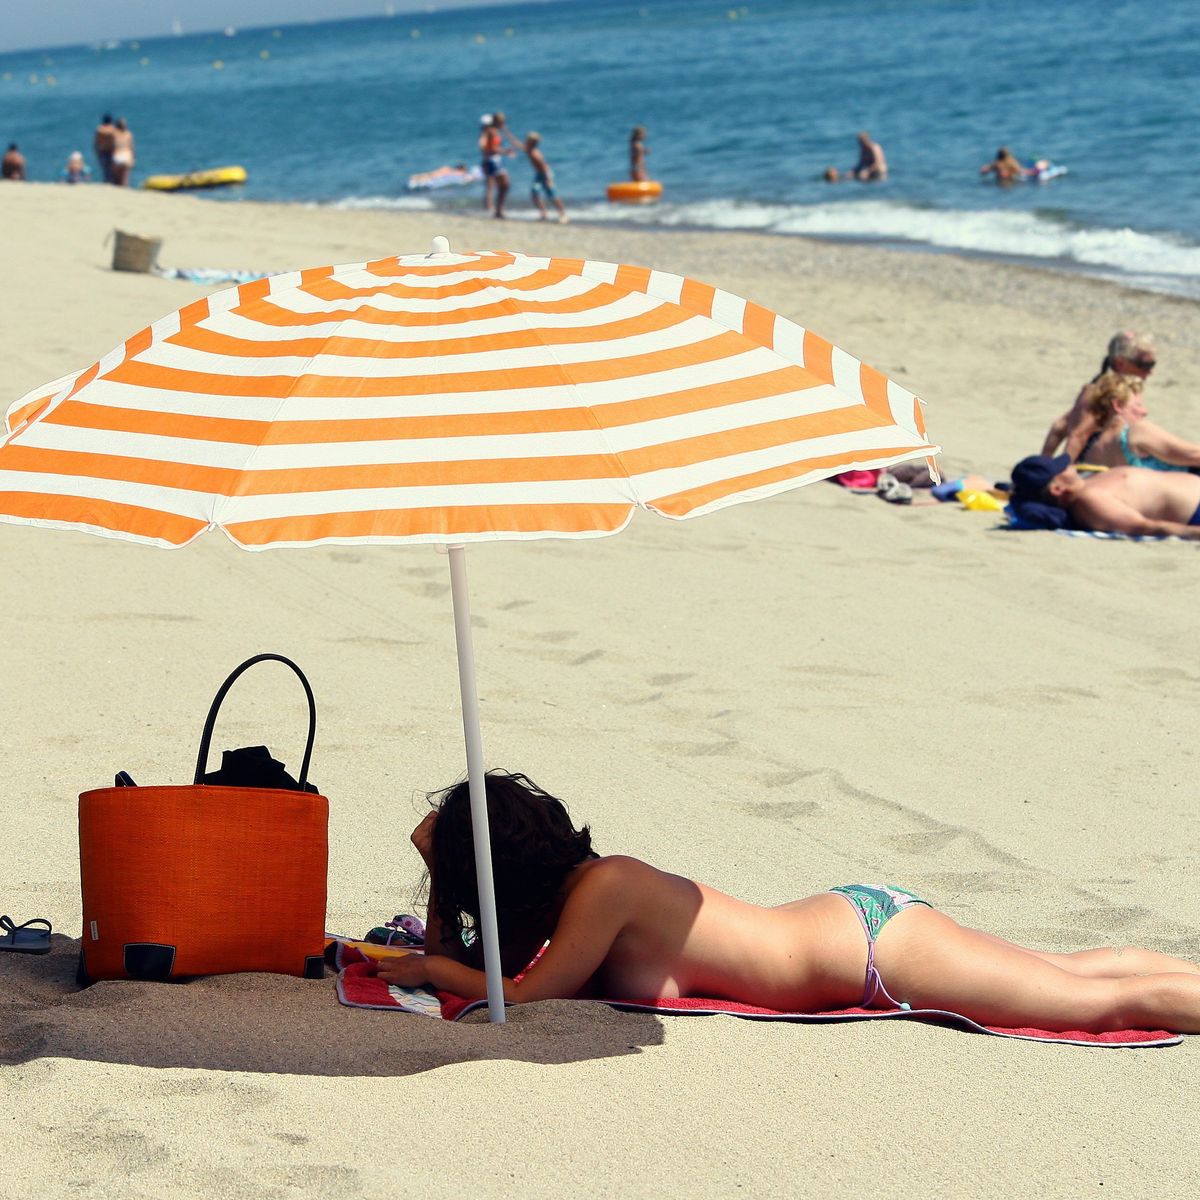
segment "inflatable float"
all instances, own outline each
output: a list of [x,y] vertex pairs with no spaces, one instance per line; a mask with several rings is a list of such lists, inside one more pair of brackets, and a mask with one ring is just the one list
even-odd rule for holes
[[610,184],[607,189],[607,197],[610,202],[625,203],[649,203],[659,199],[663,191],[661,182],[649,180],[639,181],[626,180]]
[[1028,178],[1037,183],[1044,183],[1068,173],[1068,168],[1064,165],[1047,160],[1039,160],[1028,165],[1029,174]]
[[240,164],[174,175],[153,175],[143,181],[142,187],[149,190],[166,191],[188,190],[244,184],[248,176],[246,170]]
[[467,168],[463,166],[443,166],[431,171],[411,175],[407,182],[407,190],[413,191],[437,190],[445,187],[466,185],[480,182],[483,178],[482,168],[478,166]]

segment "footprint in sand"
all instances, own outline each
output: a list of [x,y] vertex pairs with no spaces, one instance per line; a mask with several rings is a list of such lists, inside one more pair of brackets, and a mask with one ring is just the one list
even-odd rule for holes
[[686,672],[688,673],[665,673],[653,675],[648,678],[648,682],[652,685],[658,687],[668,686],[683,682],[693,677],[694,673]]
[[799,771],[789,771],[785,770],[758,777],[758,782],[764,787],[772,789],[790,786],[806,778],[808,773]]
[[743,812],[751,816],[788,823],[811,816],[820,810],[820,805],[814,801],[784,801],[780,802],[751,802],[736,806]]
[[165,622],[194,622],[200,619],[192,615],[161,613],[127,613],[119,612],[94,614],[83,619],[90,621],[123,621],[134,620]]

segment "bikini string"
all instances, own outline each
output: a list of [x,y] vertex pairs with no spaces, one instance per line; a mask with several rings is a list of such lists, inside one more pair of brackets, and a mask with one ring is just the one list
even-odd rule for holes
[[906,1011],[911,1011],[911,1005],[907,1002],[900,1002],[895,999],[883,983],[881,975],[874,963],[874,957],[875,945],[873,940],[869,938],[869,945],[867,969],[867,989],[860,1007],[867,1008],[879,992],[896,1008]]

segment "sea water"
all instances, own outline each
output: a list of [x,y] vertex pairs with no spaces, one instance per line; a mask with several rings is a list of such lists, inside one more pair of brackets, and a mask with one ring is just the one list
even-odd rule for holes
[[[445,164],[476,163],[479,115],[503,108],[515,132],[539,130],[564,200],[576,219],[803,234],[1012,257],[1096,272],[1155,289],[1200,296],[1200,191],[1192,177],[1200,112],[1195,66],[1200,50],[1200,6],[1193,0],[766,0],[565,0],[561,2],[382,16],[317,24],[177,35],[0,55],[0,138],[20,142],[34,179],[56,180],[71,149],[90,151],[91,133],[102,111],[126,116],[138,140],[136,177],[239,163],[250,173],[247,185],[213,198],[298,201],[350,207],[453,208],[480,205],[481,187],[422,195],[406,191],[408,176]],[[604,201],[605,185],[626,175],[629,130],[648,126],[651,174],[665,185],[663,202],[636,210]],[[1022,159],[1051,158],[1070,172],[1049,183],[1001,188],[981,180],[977,170],[1004,143]],[[853,164],[859,128],[883,144],[892,172],[886,184],[824,183],[823,168]],[[528,163],[512,159],[511,216],[530,217]]]

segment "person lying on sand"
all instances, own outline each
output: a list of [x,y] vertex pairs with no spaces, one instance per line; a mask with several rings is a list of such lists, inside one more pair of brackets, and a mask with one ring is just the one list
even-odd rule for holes
[[1143,380],[1134,376],[1126,376],[1109,371],[1085,389],[1085,402],[1095,430],[1084,442],[1082,426],[1068,441],[1066,453],[1081,463],[1107,467],[1132,466],[1164,471],[1185,471],[1191,468],[1200,469],[1200,446],[1177,438],[1149,420],[1142,398]]
[[1122,330],[1113,335],[1108,344],[1107,351],[1098,372],[1079,392],[1071,409],[1055,420],[1047,433],[1042,450],[1043,455],[1056,455],[1064,442],[1074,437],[1079,437],[1078,445],[1082,446],[1097,428],[1088,410],[1085,395],[1088,386],[1097,382],[1108,370],[1145,381],[1156,366],[1157,358],[1155,343],[1152,335],[1132,330]]
[[[894,886],[853,884],[772,908],[747,903],[629,856],[598,856],[587,826],[575,829],[562,802],[522,775],[493,771],[486,776],[505,996],[511,1002],[591,996],[613,999],[696,996],[728,999],[788,1011],[829,1011],[855,1006],[932,1008],[954,1011],[985,1025],[1099,1032],[1134,1027],[1200,1032],[1200,967],[1155,951],[1099,949],[1064,954],[1035,951],[962,926],[910,892]],[[463,927],[474,928],[478,913],[467,782],[446,789],[411,835],[430,872],[426,953],[378,964],[379,977],[403,987],[430,985],[473,1000],[485,996],[485,975],[474,966],[479,942],[464,950]],[[513,978],[549,940],[543,955],[517,982]]]
[[1092,531],[1154,536],[1169,535],[1200,541],[1200,477],[1186,472],[1166,472],[1139,467],[1119,466],[1083,477],[1074,467],[1066,454],[1053,458],[1039,454],[1024,459],[1013,468],[1011,503],[1019,517],[1026,504],[1055,506],[1066,511],[1078,527]]

